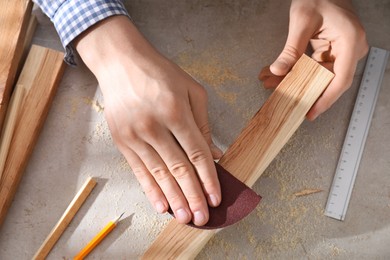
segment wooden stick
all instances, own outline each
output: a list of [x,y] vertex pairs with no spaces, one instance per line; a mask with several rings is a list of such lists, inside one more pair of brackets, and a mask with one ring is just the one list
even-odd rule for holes
[[54,227],[41,246],[36,253],[33,258],[37,260],[45,259],[53,247],[67,227],[75,215],[87,198],[96,184],[96,182],[93,178],[89,177],[73,199],[65,211],[60,219]]
[[0,15],[1,19],[0,38],[0,96],[0,129],[2,129],[2,125],[5,117],[7,107],[12,89],[14,85],[16,72],[23,52],[23,46],[26,31],[33,4],[32,4],[31,0],[15,0],[11,1],[7,0],[0,0]]
[[36,17],[33,13],[30,17],[26,31],[23,44],[22,50],[23,50],[18,67],[16,75],[17,78],[19,76],[21,71],[23,67],[23,65],[26,59],[31,45],[32,39],[34,35],[38,22]]
[[3,223],[8,209],[14,196],[23,173],[33,149],[48,112],[58,84],[62,75],[64,67],[63,57],[63,53],[45,48],[33,45],[28,56],[24,67],[18,81],[18,85],[23,85],[26,90],[25,102],[21,108],[19,119],[15,128],[13,136],[6,161],[0,186],[0,225]]
[[22,104],[24,100],[25,95],[25,91],[24,86],[20,85],[16,87],[11,99],[5,120],[3,129],[1,133],[0,146],[0,184],[1,182],[3,173],[7,157],[11,142],[18,119]]
[[[21,104],[23,101],[25,93],[24,87],[21,85],[14,87],[13,93],[11,97],[10,102],[7,108],[5,120],[3,124],[3,128],[1,132],[0,147],[0,184],[1,182],[2,174],[4,170],[5,162],[13,134],[19,111]],[[18,76],[22,69],[28,53],[37,24],[37,19],[35,15],[31,15],[29,20],[24,39],[22,50],[23,50],[18,67],[16,74]]]
[[[308,111],[327,86],[334,75],[304,54],[259,111],[241,133],[234,143],[229,148],[219,162],[223,167],[248,186],[252,186],[277,154],[303,121]],[[216,231],[212,230],[202,230],[179,224],[176,220],[172,220],[145,253],[142,259],[193,259],[199,252]]]

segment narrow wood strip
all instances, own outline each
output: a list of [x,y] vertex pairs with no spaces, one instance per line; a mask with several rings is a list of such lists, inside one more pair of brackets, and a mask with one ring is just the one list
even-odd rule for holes
[[24,86],[20,85],[16,87],[11,99],[7,113],[4,123],[4,126],[1,133],[0,146],[0,184],[1,182],[3,173],[5,165],[12,138],[14,133],[15,127],[19,117],[19,113],[24,100],[25,95],[25,91]]
[[[325,89],[333,77],[333,74],[305,55],[303,55],[290,72],[279,85],[259,111],[244,129],[236,140],[228,149],[219,162],[223,167],[248,186],[252,186],[261,175],[269,164],[300,125],[311,107]],[[199,252],[216,231],[202,230],[179,224],[173,219],[143,255],[143,259],[193,259]]]
[[[8,153],[9,148],[13,134],[19,111],[24,98],[25,92],[24,87],[21,85],[15,86],[9,104],[7,108],[5,120],[3,123],[3,128],[1,129],[0,150],[0,184],[1,182],[2,176],[4,169],[5,163]],[[24,39],[23,47],[22,48],[23,52],[19,62],[17,71],[16,76],[18,76],[22,69],[28,53],[37,24],[37,19],[35,15],[31,15],[29,20]]]
[[69,224],[73,218],[87,198],[95,186],[96,182],[93,178],[89,177],[82,187],[80,189],[67,208],[60,219],[54,227],[43,243],[34,256],[33,259],[38,260],[45,259],[49,253]]
[[64,69],[63,53],[45,48],[33,45],[28,56],[24,67],[18,81],[17,85],[23,85],[26,90],[26,94],[25,101],[21,107],[19,119],[17,122],[7,157],[0,186],[0,225],[3,223],[8,209],[11,203],[20,181],[41,129],[45,120]]
[[17,78],[19,76],[21,71],[23,67],[23,65],[27,57],[32,41],[38,22],[38,21],[35,15],[33,13],[30,17],[26,31],[25,35],[22,49],[22,53],[18,67],[16,75]]
[[17,70],[23,51],[24,40],[27,27],[33,4],[31,0],[0,0],[0,58],[0,128],[1,130],[5,115],[11,92],[15,82],[15,77]]
[[302,190],[293,194],[295,195],[293,196],[298,197],[310,195],[316,193],[322,192],[324,190],[318,189],[306,189]]

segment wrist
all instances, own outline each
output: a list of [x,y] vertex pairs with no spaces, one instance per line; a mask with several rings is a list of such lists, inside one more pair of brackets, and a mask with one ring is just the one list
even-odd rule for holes
[[128,17],[124,16],[113,16],[103,20],[90,28],[76,38],[74,42],[76,48],[82,59],[87,66],[95,75],[99,79],[99,75],[103,75],[110,71],[120,70],[125,64],[131,68],[138,66],[148,57],[157,56],[157,52],[142,35]]

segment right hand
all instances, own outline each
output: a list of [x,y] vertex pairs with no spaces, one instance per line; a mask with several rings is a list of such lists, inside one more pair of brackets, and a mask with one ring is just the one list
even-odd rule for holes
[[306,116],[307,119],[313,120],[332,106],[336,101],[352,84],[356,68],[359,60],[365,56],[368,51],[368,45],[364,29],[353,9],[351,0],[293,0],[291,3],[290,14],[289,31],[285,47],[273,64],[262,69],[259,75],[259,79],[262,80],[265,88],[273,88],[277,86],[305,51],[310,42],[313,50],[311,57],[333,72],[335,76],[329,85],[312,107]]
[[221,200],[221,192],[213,160],[221,156],[222,152],[212,143],[208,121],[207,104],[207,94],[203,87],[177,66],[158,53],[141,35],[126,16],[114,16],[98,23],[77,39],[76,47],[81,57],[98,79],[105,101],[105,115],[114,140],[119,149],[126,158],[151,203],[158,212],[163,213],[170,207],[179,223],[192,222],[199,226],[206,224],[209,218],[208,205],[214,207],[219,205]]

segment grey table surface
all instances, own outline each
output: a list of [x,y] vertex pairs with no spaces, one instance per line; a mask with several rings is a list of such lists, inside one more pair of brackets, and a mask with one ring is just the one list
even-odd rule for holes
[[[198,259],[390,259],[390,73],[388,64],[346,218],[343,222],[326,217],[323,212],[364,67],[365,59],[359,63],[352,86],[331,109],[315,121],[303,124],[254,186],[254,190],[263,196],[263,200],[255,211],[241,222],[218,233],[198,255]],[[47,259],[70,259],[109,221],[125,211],[125,218],[91,255],[88,259],[138,259],[170,219],[168,215],[158,215],[153,211],[126,162],[114,145],[103,114],[104,101],[94,76],[82,65],[77,68],[67,67],[48,117],[0,234],[0,259],[30,259],[58,220],[77,191],[89,175],[98,178],[98,185],[55,246]],[[161,52],[178,64],[206,87],[209,94],[209,115],[214,141],[225,150],[272,92],[263,89],[257,79],[259,70],[273,61],[283,47],[287,32],[289,2],[284,0],[268,1],[203,1],[138,1],[126,1],[126,5],[138,27]],[[390,50],[390,0],[370,1],[356,0],[355,5],[365,27],[370,45]],[[39,10],[34,10],[39,22],[33,43],[61,50],[62,48],[52,24]],[[323,192],[295,199],[294,193],[308,188],[322,189]]]

